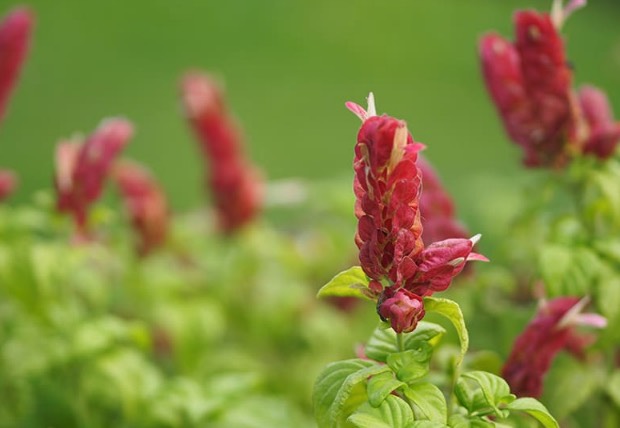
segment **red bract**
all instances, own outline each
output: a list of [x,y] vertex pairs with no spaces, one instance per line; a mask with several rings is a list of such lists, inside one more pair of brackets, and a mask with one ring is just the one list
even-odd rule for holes
[[209,169],[208,181],[214,201],[220,226],[224,232],[232,232],[253,220],[261,209],[262,201],[262,181],[260,172],[246,159],[241,138],[237,128],[226,108],[221,89],[209,76],[198,73],[190,73],[182,80],[182,99],[188,119],[201,144],[204,160]]
[[[567,60],[563,41],[558,31],[562,23],[571,11],[584,4],[579,1],[572,1],[565,9],[561,9],[561,1],[556,0],[552,15],[533,11],[523,11],[515,13],[515,42],[511,43],[496,34],[485,35],[480,42],[480,54],[485,83],[503,121],[504,126],[510,138],[524,149],[524,165],[531,167],[563,167],[573,156],[583,152],[592,153],[604,159],[611,154],[609,147],[615,148],[618,138],[615,131],[607,129],[614,124],[610,114],[598,117],[597,123],[605,123],[606,129],[601,137],[598,127],[592,126],[587,112],[583,111],[571,86],[572,72]],[[606,146],[601,151],[598,146]],[[593,145],[597,148],[585,148]]]
[[55,182],[57,193],[57,210],[72,214],[79,233],[86,233],[88,207],[98,199],[103,189],[104,183],[114,160],[128,142],[133,133],[133,127],[130,122],[124,119],[117,118],[104,121],[94,133],[89,136],[82,145],[75,142],[62,142],[57,146],[56,157],[56,175]]
[[145,168],[133,162],[123,161],[115,163],[112,176],[117,184],[124,201],[125,206],[133,227],[139,238],[138,247],[138,254],[144,255],[161,246],[166,238],[168,227],[168,205],[164,193],[157,182]]
[[620,139],[620,123],[614,121],[612,112],[606,96],[601,90],[591,86],[584,86],[578,91],[579,102],[588,130],[587,135],[588,135],[583,148],[584,152],[593,154],[602,159],[607,158],[612,155]]
[[17,180],[14,173],[12,171],[4,170],[0,170],[0,201],[1,201],[8,197],[13,191],[17,184]]
[[430,164],[424,157],[420,156],[418,159],[417,165],[422,174],[423,186],[423,190],[420,200],[420,209],[422,218],[423,230],[422,239],[426,242],[433,242],[451,238],[467,238],[469,234],[456,218],[454,204],[451,197],[444,188],[438,176]]
[[421,173],[416,164],[422,145],[415,142],[407,130],[406,123],[386,115],[376,116],[373,98],[370,94],[368,111],[353,103],[347,103],[347,107],[364,121],[358,134],[354,162],[354,190],[356,197],[355,213],[358,219],[358,227],[355,241],[359,249],[359,258],[362,268],[371,281],[370,292],[378,297],[378,311],[381,317],[390,320],[393,329],[398,333],[412,331],[425,312],[413,302],[419,301],[421,306],[421,297],[447,288],[452,278],[462,270],[466,261],[472,259],[485,260],[483,257],[471,252],[474,241],[466,239],[451,239],[435,243],[425,248],[422,238],[422,226],[420,212]]
[[23,62],[27,54],[29,47],[32,27],[34,20],[31,12],[25,8],[16,8],[8,14],[4,20],[0,24],[0,121],[3,119],[9,97],[17,81],[21,68]]
[[511,353],[502,370],[502,375],[510,385],[512,392],[518,396],[541,397],[544,378],[555,356],[564,349],[578,355],[582,354],[585,348],[590,342],[590,338],[577,332],[574,327],[579,324],[597,327],[603,327],[607,324],[604,318],[595,314],[579,314],[586,301],[573,297],[560,297],[543,304],[534,318],[515,342]]
[[393,329],[397,332],[410,332],[414,330],[420,320],[424,317],[425,313],[423,302],[421,297],[404,289],[400,289],[394,292],[393,288],[388,290],[382,297],[382,301],[379,302],[378,307],[379,315],[384,319],[389,319]]

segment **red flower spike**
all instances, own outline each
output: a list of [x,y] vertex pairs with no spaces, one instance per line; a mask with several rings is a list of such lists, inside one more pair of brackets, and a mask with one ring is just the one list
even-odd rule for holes
[[502,376],[509,383],[512,392],[521,397],[526,396],[537,398],[541,396],[544,377],[548,371],[555,356],[564,349],[578,356],[582,355],[586,346],[591,343],[591,337],[575,331],[575,326],[580,325],[602,328],[606,326],[606,319],[596,314],[580,314],[588,299],[579,299],[575,297],[560,297],[543,304],[536,315],[523,332],[515,341],[512,351],[502,370]]
[[417,165],[422,173],[423,189],[420,199],[420,209],[422,218],[423,230],[422,238],[424,242],[435,242],[450,238],[466,238],[470,235],[456,218],[454,204],[450,196],[444,188],[438,176],[430,164],[424,157],[420,156],[418,159]]
[[423,302],[421,297],[404,289],[400,289],[391,296],[387,295],[382,296],[384,300],[378,302],[378,313],[384,321],[389,320],[393,329],[396,333],[405,333],[412,332],[416,327],[419,321],[424,317],[425,313]]
[[612,118],[611,110],[603,93],[590,87],[585,88],[577,95],[571,88],[572,73],[566,58],[564,44],[558,30],[573,11],[585,5],[585,0],[572,0],[565,7],[562,0],[554,0],[551,14],[523,11],[515,14],[515,40],[514,45],[495,34],[485,35],[480,42],[480,54],[485,83],[503,121],[506,131],[512,140],[524,149],[524,165],[531,167],[563,167],[573,156],[583,153],[591,153],[602,159],[608,158],[613,152],[620,137],[619,125]]
[[2,121],[10,95],[18,79],[21,68],[29,49],[31,34],[34,21],[33,14],[26,8],[20,7],[12,10],[0,24],[0,121]]
[[262,174],[246,159],[238,130],[226,108],[221,90],[211,77],[198,73],[188,73],[182,81],[182,99],[188,119],[201,144],[204,160],[209,167],[210,174],[208,179],[221,228],[226,232],[232,232],[253,220],[261,209],[263,189],[262,182]]
[[56,169],[57,209],[61,212],[66,212],[72,215],[80,233],[86,233],[87,213],[89,206],[99,198],[106,178],[114,160],[127,143],[133,134],[133,126],[126,119],[110,119],[103,122],[94,133],[89,136],[83,144],[78,144],[74,142],[63,142],[58,145],[56,155]]
[[147,169],[134,162],[122,161],[115,164],[112,172],[112,176],[117,185],[124,200],[125,206],[133,227],[139,239],[137,251],[140,255],[144,256],[162,245],[165,241],[168,229],[168,205],[163,191]]
[[480,53],[485,81],[491,96],[496,105],[508,134],[525,151],[524,164],[531,167],[542,166],[563,166],[574,142],[576,129],[571,90],[571,74],[565,55],[563,42],[549,15],[532,11],[522,11],[515,14],[516,41],[513,45],[494,33],[481,38]]
[[0,202],[6,199],[13,192],[17,185],[17,179],[15,175],[12,171],[6,170],[0,170]]
[[377,311],[383,320],[389,320],[396,333],[413,331],[424,314],[422,297],[447,288],[454,276],[460,273],[468,260],[487,260],[471,251],[479,236],[470,239],[449,239],[424,247],[420,208],[422,174],[416,165],[419,151],[424,147],[412,139],[404,122],[386,115],[376,116],[372,93],[368,99],[369,105],[368,112],[356,104],[350,102],[345,105],[363,121],[357,139],[354,162],[355,176],[353,186],[356,197],[355,213],[358,219],[358,225],[355,242],[358,247],[361,267],[371,280],[369,286],[373,295],[378,297]]
[[600,90],[592,86],[583,86],[578,93],[579,103],[588,127],[588,137],[584,145],[583,149],[585,153],[592,153],[601,159],[605,159],[611,156],[615,150],[617,145],[620,140],[620,122],[616,122],[613,118],[613,114],[606,95]]

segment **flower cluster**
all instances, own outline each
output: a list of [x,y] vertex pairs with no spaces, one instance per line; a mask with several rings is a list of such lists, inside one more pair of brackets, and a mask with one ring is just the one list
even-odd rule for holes
[[[0,24],[0,123],[4,116],[10,95],[17,81],[23,63],[28,52],[33,24],[34,20],[32,14],[28,9],[22,8],[16,8],[8,14]],[[0,201],[7,197],[14,189],[16,185],[16,177],[14,173],[6,170],[0,170]]]
[[544,376],[548,371],[555,356],[562,350],[567,350],[577,356],[582,356],[585,347],[591,343],[591,337],[576,332],[575,327],[579,325],[583,325],[601,328],[606,327],[606,319],[599,315],[580,312],[588,301],[584,299],[580,300],[574,297],[559,297],[542,303],[535,317],[516,340],[511,353],[502,370],[502,377],[509,383],[512,392],[519,396],[540,397],[542,393]]
[[594,154],[601,159],[606,159],[612,154],[620,140],[620,123],[614,121],[606,95],[597,89],[586,86],[577,91],[572,89],[572,69],[566,57],[564,45],[559,29],[570,13],[586,2],[574,0],[563,10],[560,0],[556,0],[551,14],[532,11],[520,11],[515,14],[515,42],[511,43],[495,33],[486,35],[481,39],[479,47],[484,77],[487,88],[503,121],[504,126],[511,139],[524,150],[524,165],[531,167],[563,167],[573,156],[584,153]]
[[101,195],[105,181],[115,159],[133,135],[133,127],[130,122],[124,119],[117,118],[104,121],[84,142],[64,141],[57,146],[56,155],[56,171],[55,182],[57,193],[57,211],[68,213],[73,216],[77,229],[78,234],[83,236],[87,235],[87,216],[90,205],[96,201]]
[[358,134],[354,162],[354,191],[356,198],[355,214],[358,219],[358,226],[355,241],[359,249],[359,259],[363,270],[371,280],[369,288],[378,299],[377,308],[379,315],[390,322],[397,333],[413,331],[424,314],[422,297],[447,288],[454,276],[461,272],[468,260],[487,260],[483,257],[471,251],[479,236],[469,239],[448,239],[425,246],[422,239],[422,227],[420,205],[422,175],[417,165],[418,153],[424,146],[416,143],[408,132],[405,122],[386,115],[376,116],[372,93],[368,100],[368,112],[355,103],[347,103],[347,107],[362,120],[363,124]]
[[145,255],[162,245],[165,241],[168,229],[168,205],[164,192],[148,170],[135,162],[125,161],[119,161],[114,165],[112,176],[117,185],[124,200],[126,210],[139,239],[137,251],[141,255]]
[[239,132],[226,108],[221,89],[210,76],[194,72],[186,75],[182,81],[182,101],[189,121],[200,142],[205,164],[209,167],[208,183],[212,194],[221,230],[229,233],[234,231],[253,220],[260,210],[262,202],[262,185],[261,174],[245,157],[241,138]]

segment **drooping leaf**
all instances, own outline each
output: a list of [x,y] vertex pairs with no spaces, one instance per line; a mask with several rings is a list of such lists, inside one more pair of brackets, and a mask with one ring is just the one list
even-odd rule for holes
[[445,425],[447,422],[447,405],[444,395],[438,387],[428,382],[419,382],[404,389],[405,396],[414,403],[415,409],[416,419],[423,419]]
[[554,419],[544,405],[534,398],[524,397],[515,400],[507,405],[505,408],[511,410],[515,410],[524,412],[530,415],[540,422],[544,428],[558,428],[559,426],[558,422]]
[[461,351],[461,356],[456,362],[457,367],[461,363],[464,356],[467,351],[469,344],[469,339],[468,334],[462,313],[458,304],[451,300],[443,298],[425,297],[424,302],[425,309],[427,313],[434,312],[447,318],[455,328],[459,338]]
[[379,406],[375,407],[367,403],[359,407],[346,421],[358,428],[382,428],[405,427],[411,426],[414,420],[413,412],[411,408],[405,401],[398,397],[390,394]]
[[356,297],[364,299],[371,300],[368,288],[369,280],[368,278],[360,266],[354,266],[339,273],[334,277],[317,292],[317,297],[327,297],[331,296],[340,297]]
[[365,348],[365,353],[368,357],[381,362],[386,362],[388,355],[401,351],[414,349],[416,341],[424,341],[428,342],[434,346],[445,333],[445,329],[441,326],[437,324],[423,321],[420,321],[414,331],[410,333],[402,333],[402,344],[404,349],[400,349],[397,340],[397,336],[393,329],[386,323],[380,324],[374,331]]
[[393,391],[406,385],[405,383],[395,378],[393,372],[386,372],[369,378],[367,385],[367,391],[369,403],[374,407],[378,407]]

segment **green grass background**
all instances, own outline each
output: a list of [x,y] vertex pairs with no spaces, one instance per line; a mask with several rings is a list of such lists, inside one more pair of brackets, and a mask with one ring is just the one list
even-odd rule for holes
[[[197,147],[181,115],[178,99],[178,79],[186,69],[207,69],[225,81],[232,109],[243,125],[251,155],[272,179],[291,177],[315,178],[350,175],[353,147],[359,121],[343,107],[347,99],[363,104],[368,91],[375,92],[378,110],[406,120],[416,139],[427,144],[426,156],[432,160],[467,217],[478,196],[470,188],[471,177],[509,177],[522,175],[519,151],[507,141],[481,81],[476,44],[478,37],[492,28],[512,38],[511,11],[530,6],[547,10],[551,1],[484,0],[306,1],[282,0],[177,0],[109,0],[96,2],[80,0],[36,0],[29,3],[38,16],[32,51],[0,132],[0,166],[16,169],[21,177],[20,189],[14,200],[25,201],[34,190],[49,187],[53,171],[53,150],[58,140],[78,132],[89,133],[103,117],[123,115],[134,121],[138,132],[125,153],[151,166],[165,187],[175,208],[182,209],[197,205],[202,196],[202,172]],[[576,83],[589,82],[605,88],[620,114],[620,4],[615,0],[591,0],[590,5],[570,18],[565,27],[569,55],[576,68]],[[5,13],[15,2],[0,0],[0,13]]]

